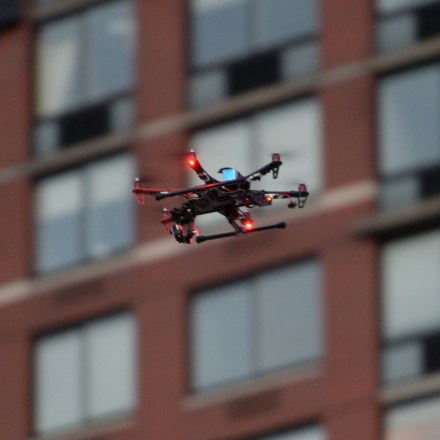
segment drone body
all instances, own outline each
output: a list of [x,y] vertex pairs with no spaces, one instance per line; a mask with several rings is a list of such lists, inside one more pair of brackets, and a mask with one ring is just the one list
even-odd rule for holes
[[[184,189],[171,190],[143,187],[139,179],[135,179],[133,192],[139,205],[144,205],[144,195],[153,195],[158,201],[170,197],[184,196],[186,199],[180,207],[175,207],[170,210],[164,209],[161,221],[167,231],[180,243],[191,243],[195,237],[196,242],[200,243],[204,241],[271,229],[287,227],[284,222],[255,228],[248,209],[272,205],[273,199],[284,198],[289,199],[288,208],[303,207],[309,194],[305,184],[301,183],[297,191],[271,191],[251,189],[251,182],[258,180],[264,175],[272,172],[273,178],[277,179],[279,168],[282,164],[279,153],[272,154],[272,162],[246,176],[241,175],[238,171],[232,168],[223,168],[219,171],[224,176],[222,181],[215,179],[205,171],[198,160],[196,153],[192,151],[187,155],[186,164],[195,171],[204,184]],[[231,225],[234,230],[226,233],[204,236],[200,236],[195,226],[196,216],[217,212],[225,217]],[[291,199],[296,198],[296,203]]]

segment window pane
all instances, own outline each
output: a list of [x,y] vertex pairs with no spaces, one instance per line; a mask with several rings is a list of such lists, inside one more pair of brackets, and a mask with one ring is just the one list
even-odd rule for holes
[[296,78],[317,72],[319,69],[319,46],[316,40],[308,41],[307,42],[290,46],[285,49],[281,52],[281,66],[282,78],[285,80]]
[[134,71],[133,51],[134,47],[134,36],[133,1],[124,1],[122,2],[113,2],[93,9],[86,15],[87,49],[87,65],[89,74],[88,97],[94,99],[99,99],[127,89],[132,86]]
[[92,164],[87,168],[87,182],[89,202],[88,211],[88,223],[87,228],[89,253],[95,257],[105,256],[114,251],[122,249],[128,246],[133,242],[134,234],[134,206],[131,194],[131,184],[134,174],[134,165],[131,155],[121,155]]
[[37,44],[37,69],[36,74],[37,112],[38,116],[49,116],[69,109],[77,105],[83,98],[81,72],[83,61],[80,57],[82,28],[77,16],[60,20],[45,25],[38,35]]
[[249,376],[253,371],[252,342],[252,291],[247,282],[242,282],[215,289],[206,294],[199,294],[194,297],[191,310],[192,376],[192,384],[195,389],[199,389],[217,385]]
[[323,349],[322,335],[323,331],[321,303],[321,284],[319,267],[316,262],[307,262],[269,272],[257,277],[258,299],[258,363],[260,370],[268,370],[317,359],[321,357]]
[[36,196],[36,266],[39,271],[48,271],[75,263],[82,257],[82,246],[81,242],[82,234],[82,186],[80,174],[76,172],[72,172],[46,179],[38,185]]
[[70,427],[81,423],[84,416],[83,410],[84,404],[81,393],[82,389],[83,373],[80,354],[81,346],[81,340],[78,332],[73,330],[40,339],[37,343],[35,357],[35,420],[34,424],[37,433],[41,434]]
[[189,100],[191,108],[215,103],[223,99],[226,95],[227,85],[225,72],[221,69],[211,69],[211,70],[197,74],[192,75],[189,80]]
[[262,439],[263,440],[325,440],[326,437],[324,431],[321,427],[308,427],[306,428],[300,429],[289,432],[282,433],[269,436]]
[[135,355],[136,343],[134,323],[132,315],[128,313],[125,313],[92,322],[86,326],[85,334],[87,351],[86,356],[88,363],[87,388],[88,398],[88,416],[93,418],[131,410],[135,404],[135,388],[136,362]]
[[422,343],[415,341],[410,341],[410,342],[399,344],[386,348],[383,354],[382,365],[382,376],[384,381],[387,382],[402,380],[415,377],[421,375],[423,372],[423,366],[424,356]]
[[318,17],[316,1],[312,0],[255,0],[255,32],[256,43],[258,47],[266,47],[282,43],[290,39],[307,36],[316,32],[318,25]]
[[386,433],[386,440],[429,440],[438,438],[440,431],[440,399],[436,397],[419,402],[403,405],[392,409],[387,412],[385,421]]
[[34,136],[35,152],[40,156],[48,155],[54,153],[59,145],[60,141],[59,125],[52,120],[48,120],[50,121],[43,122],[39,124],[35,127]]
[[248,0],[223,0],[219,1],[207,0],[193,0],[192,3],[192,64],[199,66],[243,55],[250,49],[248,14]]
[[381,81],[379,91],[380,118],[379,123],[380,157],[380,167],[382,172],[390,173],[429,166],[436,163],[440,163],[440,126],[438,122],[440,118],[440,69],[438,65],[432,66],[392,76]]
[[262,164],[267,163],[274,151],[280,153],[283,164],[280,170],[278,179],[270,184],[271,190],[296,189],[299,182],[305,182],[312,194],[318,192],[322,186],[321,159],[321,124],[320,107],[318,101],[314,99],[308,99],[303,101],[296,102],[262,112],[256,116],[256,139],[259,145],[258,162]]
[[401,14],[394,17],[386,18],[379,21],[377,29],[377,39],[378,49],[381,51],[386,51],[398,49],[408,45],[416,40],[417,36],[417,22],[414,14],[409,13],[407,14]]
[[7,27],[16,24],[20,19],[22,15],[21,3],[16,0],[2,0],[0,10],[0,31]]
[[397,241],[386,245],[383,251],[383,263],[384,327],[385,337],[389,339],[424,331],[440,326],[439,312],[440,304],[440,231],[435,231]]
[[393,210],[410,205],[418,200],[421,194],[421,186],[416,174],[405,174],[403,176],[386,181],[382,184],[379,196],[380,198],[380,205],[383,210]]
[[135,119],[135,114],[134,101],[132,96],[117,99],[112,102],[109,109],[109,117],[110,119],[109,124],[112,131],[118,131],[127,130],[133,127]]

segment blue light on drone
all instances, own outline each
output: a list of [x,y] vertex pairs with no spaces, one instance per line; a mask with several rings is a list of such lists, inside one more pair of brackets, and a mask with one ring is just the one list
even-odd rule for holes
[[224,168],[223,170],[222,168],[223,181],[229,181],[236,180],[238,175],[238,173],[236,169],[230,168]]

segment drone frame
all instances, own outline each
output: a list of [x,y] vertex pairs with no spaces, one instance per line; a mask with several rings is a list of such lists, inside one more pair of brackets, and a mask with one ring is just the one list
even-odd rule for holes
[[[299,184],[298,190],[278,191],[252,190],[250,182],[259,180],[265,175],[271,172],[274,179],[278,178],[279,168],[282,164],[279,153],[273,153],[271,162],[247,175],[243,176],[236,170],[232,168],[223,168],[219,171],[226,175],[235,177],[220,181],[211,176],[201,165],[195,152],[192,150],[187,154],[186,163],[205,184],[181,189],[168,190],[161,188],[143,187],[140,179],[136,177],[132,191],[139,205],[144,205],[145,195],[152,195],[158,201],[183,195],[188,200],[181,205],[170,210],[164,207],[161,222],[167,231],[180,243],[192,243],[194,236],[197,243],[217,239],[273,229],[281,229],[286,227],[286,223],[282,222],[259,227],[255,227],[252,219],[247,209],[272,205],[273,199],[289,199],[288,208],[303,208],[309,194],[304,183]],[[200,236],[195,226],[195,218],[199,215],[214,212],[222,214],[233,227],[233,231],[205,236]],[[245,212],[240,208],[246,208]]]

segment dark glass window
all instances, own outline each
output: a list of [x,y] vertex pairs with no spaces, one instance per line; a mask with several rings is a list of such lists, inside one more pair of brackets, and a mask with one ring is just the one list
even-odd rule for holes
[[8,27],[15,24],[20,20],[21,15],[20,0],[1,0],[0,7],[0,30]]
[[415,43],[420,40],[440,34],[440,0],[376,0],[377,20],[377,28],[376,37],[378,50],[383,52],[398,49]]

